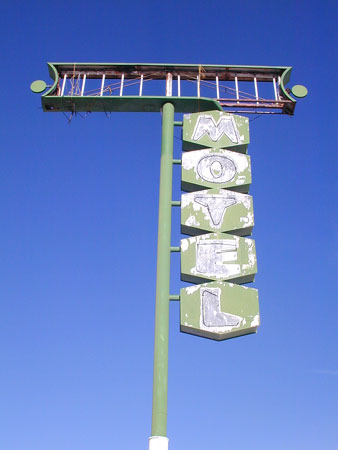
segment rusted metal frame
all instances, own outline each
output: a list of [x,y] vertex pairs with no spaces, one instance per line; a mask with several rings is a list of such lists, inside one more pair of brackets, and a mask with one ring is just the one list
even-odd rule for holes
[[[144,74],[151,72],[155,79],[162,79],[164,74],[168,73],[169,68],[174,77],[180,74],[180,78],[184,79],[189,78],[190,74],[193,78],[200,70],[200,65],[155,65],[94,64],[79,63],[76,65],[73,63],[48,63],[50,75],[54,80],[54,83],[47,92],[43,96],[44,98],[53,97],[60,93],[62,85],[67,86],[60,77],[67,79],[67,69],[72,80],[78,75],[77,68],[81,74],[91,72],[90,75],[94,78],[101,78],[104,70],[107,76],[121,79],[123,71],[127,71],[127,77],[139,79],[140,73]],[[261,100],[257,106],[250,105],[251,99],[243,99],[240,94],[240,105],[235,105],[231,102],[223,103],[223,107],[228,108],[232,106],[247,108],[257,112],[261,103],[262,108],[271,109],[282,108],[283,113],[293,114],[296,102],[289,96],[289,90],[284,86],[289,80],[291,67],[237,66],[209,66],[204,68],[203,79],[213,79],[215,73],[222,80],[232,81],[236,75],[238,81],[253,81],[255,75],[257,80],[264,82],[276,82],[277,102],[273,103],[268,107],[264,106]],[[278,99],[282,104],[278,104]],[[221,108],[221,103],[217,102]],[[160,72],[157,68],[161,68]]]
[[[172,73],[173,75],[182,74],[190,74],[195,77],[199,72],[199,66],[186,68],[182,67],[179,68],[159,69],[155,67],[138,70],[131,70],[131,68],[124,67],[119,66],[117,70],[112,69],[111,67],[107,68],[103,66],[98,69],[98,65],[88,66],[77,66],[74,71],[73,66],[54,65],[58,70],[59,73],[63,73],[72,74],[86,71],[93,76],[98,76],[104,72],[109,76],[115,77],[124,72],[136,77],[140,76],[141,73],[155,73],[164,78],[167,73]],[[206,77],[215,78],[215,76],[224,77],[234,77],[237,73],[241,78],[245,77],[251,79],[255,74],[261,79],[281,76],[285,69],[273,68],[269,70],[266,68],[260,70],[259,67],[257,67],[250,69],[243,67],[234,67],[233,69],[218,67],[213,68],[206,68],[203,72],[203,78]]]
[[[233,91],[234,95],[236,95],[237,103],[241,102],[242,99],[246,100],[247,99],[248,101],[255,100],[255,101],[260,100],[257,96],[257,87],[255,84],[255,94],[252,94],[239,90],[238,85],[238,80],[236,81],[235,79],[235,88],[227,87],[225,88],[231,91]],[[201,97],[201,93],[200,91],[202,82],[207,88],[215,88],[215,84],[205,80],[200,80],[197,76],[197,80],[195,79],[186,79],[186,81],[197,84],[197,98]],[[219,99],[219,85],[218,87],[216,83],[216,97],[218,101]],[[269,99],[265,99],[263,100],[270,101]],[[253,97],[252,99],[249,97]]]
[[[87,67],[83,68],[78,66],[74,71],[74,66],[69,66],[69,70],[62,70],[58,71],[58,76],[64,79],[62,90],[56,88],[54,95],[61,96],[65,95],[65,79],[69,79],[73,80],[82,76],[86,75],[86,79],[96,79],[103,78],[119,80],[119,86],[121,92],[121,87],[120,83],[123,76],[130,80],[137,80],[137,84],[141,77],[141,85],[143,85],[142,78],[146,79],[151,73],[152,79],[158,80],[168,76],[168,71],[152,71],[143,72],[140,77],[141,71],[130,71],[126,74],[123,72],[111,70],[103,70],[90,71]],[[236,90],[237,104],[241,103],[244,93],[247,98],[250,94],[239,91],[238,84],[239,81],[253,81],[255,84],[255,89],[257,89],[257,82],[273,82],[276,98],[276,77],[280,85],[282,69],[272,70],[268,73],[265,68],[263,73],[258,73],[253,71],[249,73],[247,69],[242,73],[238,67],[236,73],[232,72],[229,68],[223,70],[211,71],[207,68],[203,75],[203,80],[198,80],[199,82],[211,87],[211,82],[215,83],[214,73],[217,73],[217,80],[226,81],[235,81],[237,88]],[[197,66],[194,71],[190,70],[183,73],[181,67],[179,71],[175,71],[170,75],[179,79],[179,92],[181,79],[191,81],[189,78],[196,82],[195,74],[197,73]],[[85,96],[102,96],[104,92],[115,90],[113,86],[109,85],[99,92],[99,89],[92,90],[86,93]],[[281,100],[285,97],[282,91],[278,89],[277,99]],[[124,86],[131,86],[136,83],[130,82]],[[198,96],[202,95],[199,88],[198,90]],[[72,95],[75,96],[79,94],[73,92]],[[227,90],[234,90],[228,86]],[[80,97],[85,94],[79,92]],[[260,99],[257,100],[261,103]],[[147,81],[150,81],[148,77]],[[180,92],[177,95],[180,96]]]
[[[236,95],[236,89],[229,86],[218,86],[218,90],[217,87],[217,77],[216,80],[216,84],[209,81],[203,80],[202,79],[201,84],[205,85],[206,87],[214,90],[216,85],[216,91],[219,95],[219,90],[223,88],[226,90],[233,91],[234,95]],[[238,89],[238,93],[241,95],[240,99],[247,98],[249,99],[247,100],[251,100],[250,97],[252,97],[257,101],[265,100],[270,101],[269,99],[264,99],[260,97],[256,98],[256,93],[254,94],[249,93],[239,90]],[[188,81],[195,82],[195,80],[186,80]],[[258,87],[257,89],[257,95],[258,93]],[[243,96],[247,96],[248,97],[243,97]],[[219,97],[220,96],[216,97],[219,98]]]
[[[62,67],[56,66],[58,73],[61,77],[65,74],[69,77],[74,77],[74,75],[82,74],[86,72],[88,78],[102,78],[102,74],[105,73],[106,78],[109,79],[120,78],[123,73],[130,78],[139,78],[142,73],[145,77],[150,75],[155,79],[165,79],[168,73],[172,73],[173,77],[181,76],[195,78],[199,72],[198,65],[194,71],[191,67],[189,70],[179,69],[169,71],[167,70],[139,70],[139,71],[123,69],[124,70],[106,70],[103,68],[100,70],[91,70],[87,67],[81,67],[77,66],[74,72],[73,66],[63,70]],[[253,81],[256,75],[257,81],[271,81],[275,78],[280,77],[283,72],[281,69],[259,72],[259,68],[255,71],[249,72],[247,68],[243,72],[237,67],[233,72],[228,69],[209,70],[207,67],[203,73],[203,79],[215,80],[216,76],[218,76],[219,80],[234,81],[237,75],[238,81]]]
[[[114,83],[105,86],[102,92],[112,91],[117,90],[115,91],[120,90],[121,83],[120,79],[119,82]],[[102,84],[100,89],[100,87],[95,89],[88,90],[84,95],[81,94],[80,96],[93,96],[91,97],[97,96],[101,96]],[[137,81],[129,83],[124,83],[124,87],[127,87],[132,86],[138,84],[139,80]],[[146,81],[152,81],[152,79],[143,79],[142,83]],[[76,93],[76,95],[73,94],[69,96],[78,96]],[[55,96],[58,96],[57,92]],[[88,77],[85,78],[88,79]],[[84,76],[86,75],[85,73]]]
[[[81,96],[89,97],[100,96],[100,93],[101,89],[99,88],[95,88],[97,89],[92,89],[85,92]],[[111,92],[119,89],[120,87],[120,83],[113,83],[115,84],[111,84],[104,87],[103,92],[103,93],[108,91]]]
[[[88,77],[87,78],[87,73],[84,73],[83,76],[81,89],[79,93],[71,93],[73,94],[68,93],[67,96],[74,97],[79,96],[84,97],[92,96],[92,93],[98,93],[94,95],[100,95],[102,96],[101,92],[112,91],[116,89],[119,89],[120,85],[120,83],[113,83],[103,87],[101,81],[101,88],[91,89],[85,93],[84,90],[85,84]],[[60,91],[56,91],[56,96],[60,96]],[[102,78],[103,83],[106,77]],[[62,90],[64,96],[64,90],[66,89]]]
[[[238,109],[230,110],[232,109],[227,109],[226,111],[227,113],[236,114],[263,114],[270,115],[268,114],[279,115],[283,115],[284,113],[282,110],[276,111],[269,110],[263,111],[258,110],[260,109],[250,110],[242,110]],[[292,112],[291,116],[293,114]]]
[[223,106],[233,106],[237,105],[241,107],[245,106],[250,107],[274,108],[283,108],[287,104],[291,104],[291,102],[283,101],[266,100],[261,102],[256,103],[256,100],[243,100],[239,99],[237,102],[237,100],[229,99],[218,99],[219,103]]
[[221,99],[218,101],[222,108],[229,108],[233,107],[240,108],[249,108],[253,110],[258,113],[259,108],[268,109],[278,109],[285,113],[289,114],[293,114],[295,107],[295,103],[287,100],[283,101],[270,101],[266,100],[257,104],[255,100],[250,101],[246,101],[240,100],[238,102],[231,99],[227,100]]
[[62,77],[66,74],[68,78],[73,78],[74,76],[81,75],[84,73],[86,73],[88,79],[101,79],[104,73],[106,79],[120,79],[123,74],[125,75],[125,78],[134,79],[139,79],[143,74],[144,78],[149,77],[156,79],[165,79],[167,72],[164,74],[159,74],[156,72],[143,72],[133,73],[125,71],[115,72],[117,71],[91,71],[87,69],[83,70],[70,71],[68,70],[64,71],[62,70],[58,72],[58,76]]
[[[284,104],[285,103],[292,103],[288,100],[284,99],[278,100],[273,99],[275,98],[267,99],[258,98],[259,103],[272,103],[270,102],[276,103],[280,103]],[[254,98],[245,98],[241,97],[239,100],[240,102],[255,103],[258,101]],[[226,98],[225,97],[218,99],[221,101],[233,101],[233,102],[237,101],[237,99],[231,98]]]

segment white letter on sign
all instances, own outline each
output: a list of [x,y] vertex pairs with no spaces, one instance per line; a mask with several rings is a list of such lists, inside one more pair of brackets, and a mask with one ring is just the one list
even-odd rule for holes
[[229,158],[222,155],[216,154],[211,155],[203,157],[198,163],[197,168],[198,175],[204,180],[208,182],[221,183],[225,183],[231,180],[236,174],[237,170],[235,165],[233,161]]
[[[234,264],[233,261],[237,261],[237,246],[235,240],[227,239],[223,239],[221,240],[214,240],[202,241],[197,244],[196,259],[196,268],[197,272],[210,276],[223,277],[225,278],[231,275],[235,275],[240,273],[240,264]],[[228,264],[224,263],[228,262]]]
[[227,136],[231,142],[235,143],[235,144],[240,142],[239,135],[233,116],[223,116],[218,120],[217,125],[214,119],[211,115],[200,115],[198,119],[193,133],[192,140],[197,141],[206,134],[208,134],[211,140],[215,142],[219,141],[223,135]]
[[204,194],[206,195],[199,195],[195,196],[194,201],[199,204],[207,208],[209,214],[213,224],[217,226],[220,224],[223,219],[226,208],[233,205],[237,203],[236,198],[232,197],[227,198],[223,196],[217,195],[210,195]]
[[238,316],[231,314],[222,312],[220,308],[220,288],[201,288],[201,294],[203,317],[203,322],[206,327],[212,327],[237,326],[240,324],[241,318]]

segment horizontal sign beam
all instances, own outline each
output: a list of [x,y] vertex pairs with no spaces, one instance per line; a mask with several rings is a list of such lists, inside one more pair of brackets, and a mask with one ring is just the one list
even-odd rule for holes
[[[285,87],[290,77],[291,67],[267,66],[240,66],[183,64],[107,63],[49,63],[49,73],[54,82],[42,96],[43,111],[95,112],[126,111],[155,112],[160,110],[169,96],[174,104],[176,112],[194,112],[204,110],[231,108],[233,110],[245,110],[249,112],[271,112],[287,114],[294,114],[296,101],[290,94],[291,90]],[[35,92],[42,92],[34,89],[39,85],[34,82],[31,89]]]

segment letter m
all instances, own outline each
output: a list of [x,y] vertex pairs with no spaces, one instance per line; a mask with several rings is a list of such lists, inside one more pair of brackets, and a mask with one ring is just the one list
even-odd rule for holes
[[206,134],[210,137],[211,140],[215,142],[219,141],[224,134],[232,143],[239,144],[239,133],[237,129],[236,124],[232,116],[221,116],[217,123],[215,121],[212,115],[203,115],[203,114],[199,116],[195,126],[194,131],[192,136],[192,140],[197,141],[200,139]]

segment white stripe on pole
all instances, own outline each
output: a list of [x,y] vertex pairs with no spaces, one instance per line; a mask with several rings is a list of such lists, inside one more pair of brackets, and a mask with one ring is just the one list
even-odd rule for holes
[[168,450],[169,439],[167,437],[159,436],[153,436],[149,438],[149,450]]

